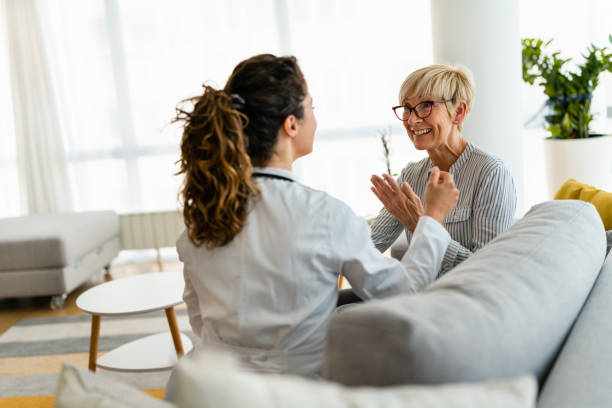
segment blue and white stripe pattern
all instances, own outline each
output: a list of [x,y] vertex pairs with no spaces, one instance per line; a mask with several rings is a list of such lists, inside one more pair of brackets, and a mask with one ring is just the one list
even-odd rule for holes
[[[458,204],[444,220],[443,224],[452,238],[443,260],[440,275],[445,273],[461,262],[498,235],[510,227],[514,218],[517,198],[513,177],[501,160],[468,142],[467,147],[449,170],[460,193]],[[371,226],[373,242],[379,251],[384,252],[398,237],[405,227],[384,208],[383,208]],[[430,172],[434,165],[428,157],[418,162],[410,163],[401,171],[398,183],[407,182],[425,205],[424,194]],[[408,242],[410,242],[410,233],[406,231]]]

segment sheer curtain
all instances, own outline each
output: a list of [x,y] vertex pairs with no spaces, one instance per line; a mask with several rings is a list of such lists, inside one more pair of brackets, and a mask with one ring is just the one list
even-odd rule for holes
[[67,211],[71,209],[71,200],[64,152],[52,88],[50,83],[40,29],[33,0],[16,1],[12,0],[5,0],[6,26],[14,118],[14,128],[17,144],[17,164],[22,195],[30,213]]
[[62,125],[66,135],[69,168],[77,209],[113,208],[119,212],[134,212],[176,209],[180,179],[175,176],[180,131],[171,124],[177,103],[183,99],[200,93],[202,83],[209,79],[221,87],[233,67],[239,60],[260,52],[279,53],[273,1],[246,2],[238,1],[169,1],[64,0],[60,2],[41,0],[39,4],[49,52],[52,56],[52,75],[58,85]]
[[6,38],[5,0],[0,0],[0,198],[0,217],[13,216],[19,215],[23,212],[20,206],[21,202],[18,181],[16,151],[16,140],[14,132],[10,82],[8,50]]

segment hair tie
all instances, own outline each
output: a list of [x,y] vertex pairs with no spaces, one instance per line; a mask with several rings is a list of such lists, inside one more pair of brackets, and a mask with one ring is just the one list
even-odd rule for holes
[[238,109],[240,109],[244,107],[246,103],[246,101],[238,94],[232,94],[230,95],[233,105]]

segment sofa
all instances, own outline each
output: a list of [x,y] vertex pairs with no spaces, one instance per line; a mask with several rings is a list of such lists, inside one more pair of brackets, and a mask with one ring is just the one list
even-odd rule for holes
[[119,252],[119,216],[113,211],[91,211],[44,214],[35,214],[26,216],[0,219],[0,298],[9,298],[43,296],[51,296],[50,306],[54,309],[61,308],[68,293],[86,281],[103,268],[109,272],[110,263]]
[[[454,269],[420,292],[344,307],[330,320],[326,344],[323,380],[248,373],[219,361],[225,359],[220,351],[211,351],[208,360],[199,362],[183,358],[173,372],[164,402],[154,401],[161,406],[187,407],[282,406],[381,407],[498,407],[511,408],[544,407],[612,407],[612,376],[608,375],[612,359],[612,320],[608,316],[612,301],[612,255],[607,255],[606,236],[601,219],[592,205],[583,201],[566,200],[546,202],[534,207],[508,230]],[[128,399],[129,391],[113,392],[113,385],[96,384],[85,371],[67,367],[62,373],[56,401],[58,407],[84,406],[92,399],[98,402],[109,397],[109,406],[121,406]]]
[[401,384],[437,384],[510,378],[523,374],[531,374],[537,377],[540,388],[537,407],[612,407],[612,377],[608,374],[612,361],[612,320],[608,315],[612,309],[612,255],[607,255],[606,234],[600,217],[592,205],[584,201],[565,200],[547,202],[535,206],[509,229],[420,293],[369,302],[344,309],[333,318],[328,327],[325,362],[325,376],[328,380],[346,385],[383,387]]

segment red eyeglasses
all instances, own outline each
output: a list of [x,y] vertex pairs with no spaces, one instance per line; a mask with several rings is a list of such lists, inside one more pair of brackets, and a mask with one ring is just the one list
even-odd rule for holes
[[413,107],[409,105],[404,105],[396,106],[392,108],[397,118],[402,121],[407,121],[414,110],[415,115],[421,119],[425,119],[430,116],[435,103],[444,103],[452,101],[452,99],[445,99],[447,100],[424,101],[420,103]]

